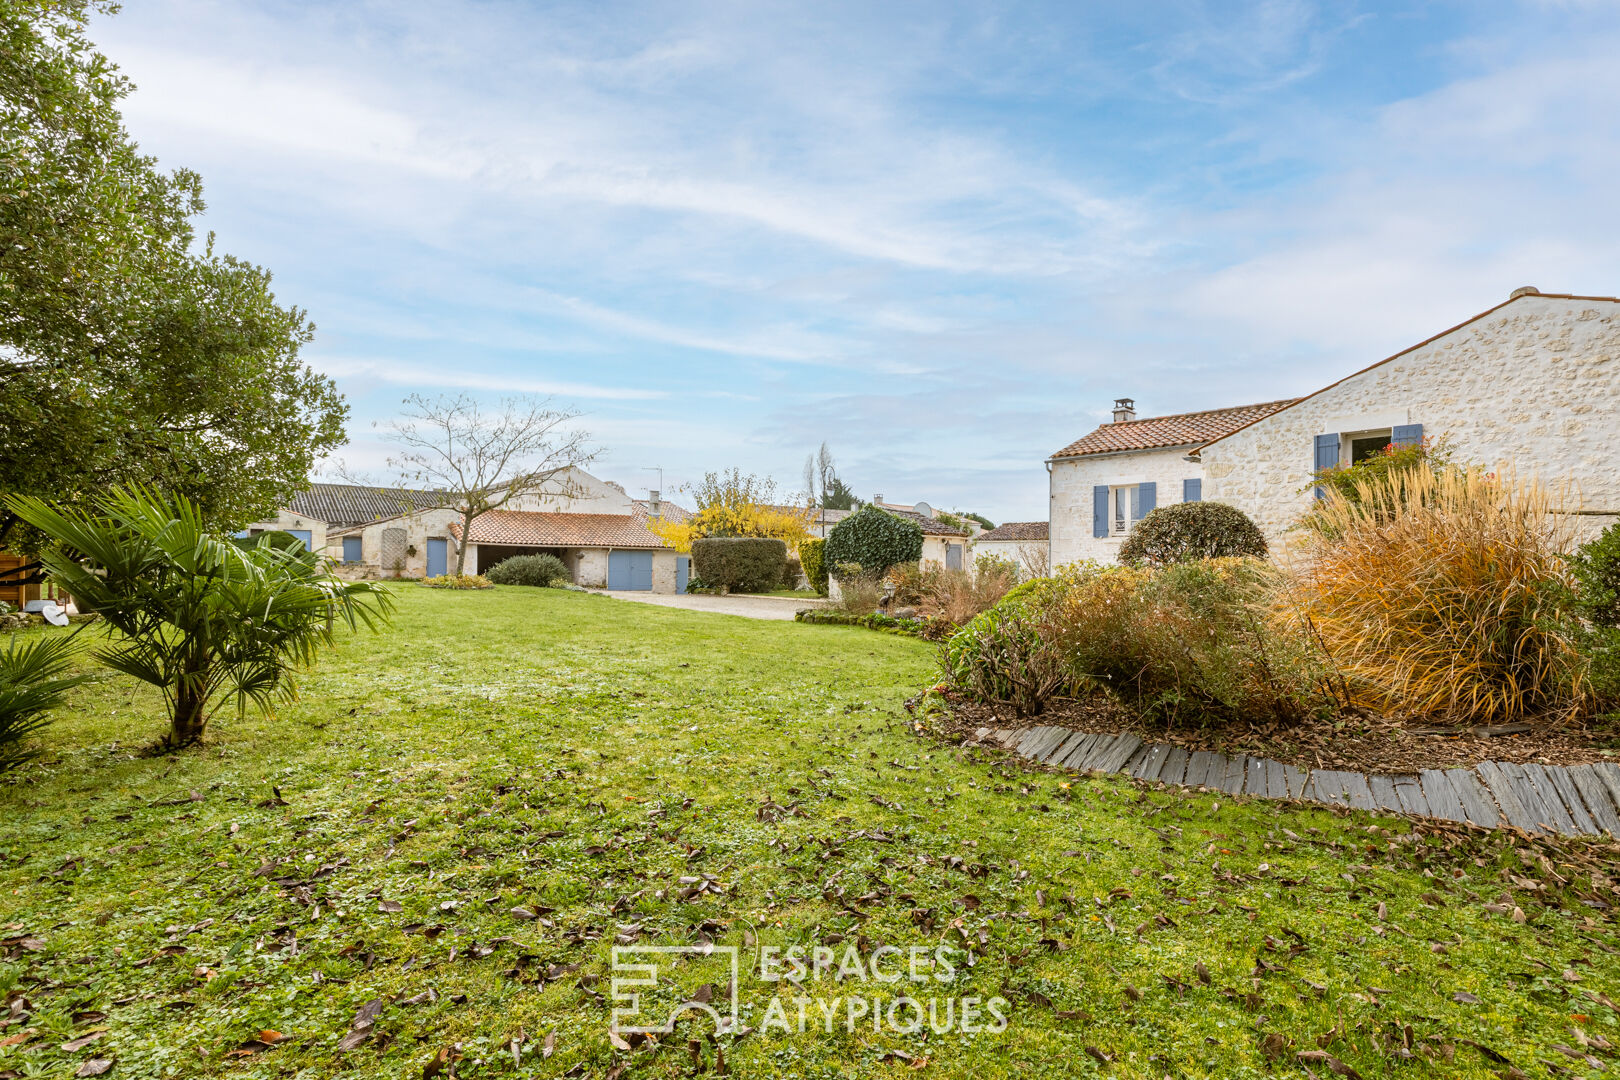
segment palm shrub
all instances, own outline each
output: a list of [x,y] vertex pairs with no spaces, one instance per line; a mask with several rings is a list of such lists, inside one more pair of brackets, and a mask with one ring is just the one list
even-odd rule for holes
[[1119,550],[1118,561],[1131,565],[1161,566],[1193,560],[1232,557],[1265,557],[1268,552],[1267,543],[1259,527],[1238,508],[1216,502],[1192,501],[1157,507],[1137,522]]
[[319,647],[332,641],[334,625],[377,627],[392,608],[388,590],[378,582],[346,582],[327,573],[313,552],[282,550],[266,538],[245,549],[208,530],[198,506],[187,499],[137,487],[113,489],[93,509],[59,508],[31,496],[8,499],[13,514],[42,531],[55,545],[40,557],[51,579],[71,593],[80,609],[100,614],[109,630],[109,642],[94,655],[107,666],[160,688],[171,718],[167,742],[178,747],[198,741],[218,709],[232,701],[240,715],[251,705],[267,713],[277,700],[290,700],[296,693],[295,671],[314,662]]
[[557,556],[546,553],[513,556],[502,560],[483,574],[491,582],[498,585],[514,585],[538,587],[550,587],[558,583],[571,580],[571,576],[565,564]]
[[75,651],[72,636],[41,637],[23,645],[15,634],[6,651],[0,654],[0,775],[38,756],[38,751],[28,745],[28,740],[49,722],[48,713],[61,701],[67,690],[86,681],[90,676],[86,674],[68,675]]
[[1306,521],[1304,556],[1295,603],[1346,678],[1356,703],[1400,714],[1438,714],[1464,721],[1514,720],[1541,714],[1570,714],[1586,704],[1590,692],[1569,566],[1562,556],[1569,544],[1568,519],[1556,513],[1554,496],[1537,483],[1454,467],[1394,471],[1362,481],[1352,499],[1330,489]]

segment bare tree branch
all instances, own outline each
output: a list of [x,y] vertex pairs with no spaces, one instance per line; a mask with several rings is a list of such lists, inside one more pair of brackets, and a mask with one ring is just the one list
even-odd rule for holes
[[590,445],[587,433],[572,426],[580,414],[574,410],[553,407],[551,399],[520,396],[504,398],[496,409],[486,410],[476,399],[464,394],[429,398],[417,394],[405,399],[406,415],[385,438],[401,447],[386,463],[408,481],[443,495],[440,500],[415,503],[414,509],[453,509],[461,515],[461,540],[457,549],[456,575],[463,573],[466,547],[474,520],[523,496],[566,497],[574,493],[567,472],[594,459],[598,451]]

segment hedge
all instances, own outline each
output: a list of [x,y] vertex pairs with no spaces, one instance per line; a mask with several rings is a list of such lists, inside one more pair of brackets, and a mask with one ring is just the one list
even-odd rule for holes
[[774,589],[780,584],[786,560],[786,543],[780,539],[760,538],[711,538],[696,538],[692,544],[692,573],[707,588],[726,587],[733,591],[762,592]]
[[842,612],[816,609],[798,611],[795,616],[796,621],[813,624],[858,626],[878,631],[918,637],[927,636],[928,626],[924,620],[907,618],[903,619],[876,613],[854,615]]
[[802,570],[811,587],[821,594],[826,595],[828,591],[828,575],[824,555],[825,540],[817,538],[801,540],[799,547],[799,556]]
[[923,532],[916,523],[869,504],[836,525],[827,539],[823,555],[825,566],[834,571],[846,566],[859,566],[861,574],[876,577],[892,566],[917,561],[922,557]]

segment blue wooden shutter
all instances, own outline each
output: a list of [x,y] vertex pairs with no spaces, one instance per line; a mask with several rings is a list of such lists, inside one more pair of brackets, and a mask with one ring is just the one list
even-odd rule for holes
[[1398,448],[1403,447],[1420,446],[1423,438],[1423,428],[1421,424],[1413,424],[1411,425],[1401,425],[1393,427],[1391,442],[1392,446]]
[[1139,497],[1132,509],[1136,510],[1135,520],[1139,520],[1156,508],[1156,483],[1149,482],[1140,484],[1137,489]]
[[362,558],[362,537],[355,536],[342,538],[343,554],[343,561],[348,562],[360,562]]
[[1094,486],[1094,537],[1103,538],[1109,536],[1109,487],[1105,485]]
[[[1314,472],[1320,472],[1337,467],[1339,463],[1340,437],[1338,433],[1319,434],[1315,437],[1314,452]],[[1315,490],[1315,497],[1324,498],[1324,491],[1319,485]]]
[[1183,502],[1189,502],[1201,501],[1201,478],[1189,478],[1183,480]]

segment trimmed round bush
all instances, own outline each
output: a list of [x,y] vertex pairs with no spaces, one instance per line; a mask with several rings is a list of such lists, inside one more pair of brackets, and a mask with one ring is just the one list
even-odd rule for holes
[[1135,524],[1119,551],[1119,561],[1128,565],[1162,566],[1203,559],[1235,557],[1266,557],[1268,549],[1263,533],[1249,517],[1235,507],[1216,502],[1192,501],[1158,507]]
[[824,557],[825,540],[817,538],[801,540],[799,547],[799,556],[802,569],[811,587],[821,594],[826,595],[828,591],[828,578],[827,567]]
[[572,579],[566,566],[559,557],[546,553],[512,556],[491,567],[484,575],[494,584],[540,587],[548,587]]
[[869,504],[837,523],[827,538],[823,553],[825,566],[833,570],[846,565],[858,565],[864,575],[877,577],[894,565],[919,561],[922,552],[923,532],[916,523]]
[[709,537],[695,539],[692,544],[692,574],[710,588],[724,586],[733,591],[763,592],[778,588],[786,563],[786,543],[779,539],[750,537],[721,538]]

